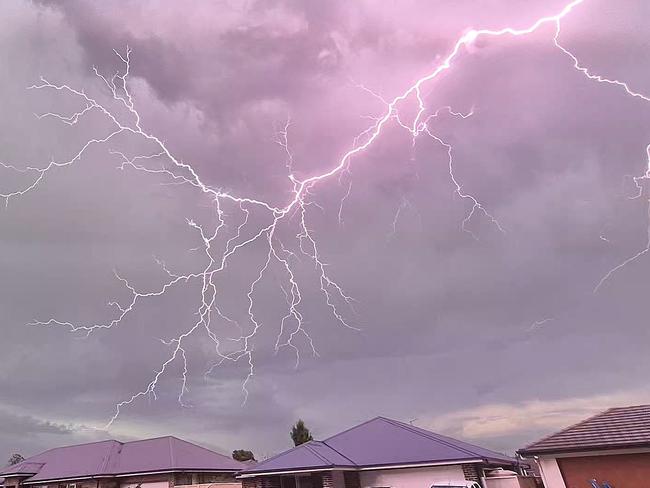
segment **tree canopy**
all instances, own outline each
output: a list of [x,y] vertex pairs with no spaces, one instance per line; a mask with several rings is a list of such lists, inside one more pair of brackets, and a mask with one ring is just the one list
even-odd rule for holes
[[232,458],[236,460],[241,462],[250,461],[255,461],[255,458],[253,452],[249,450],[237,449],[239,450],[234,450],[232,453]]
[[293,427],[290,434],[295,446],[298,446],[309,441],[314,440],[309,430],[302,419],[299,419]]
[[10,465],[14,465],[19,463],[25,460],[25,459],[22,455],[18,453],[13,453],[15,454],[12,454],[8,461],[9,466]]

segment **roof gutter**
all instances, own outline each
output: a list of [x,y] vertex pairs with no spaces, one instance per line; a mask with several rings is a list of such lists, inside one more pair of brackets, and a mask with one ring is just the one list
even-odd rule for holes
[[584,446],[577,446],[553,449],[523,449],[516,451],[520,456],[528,458],[538,456],[552,456],[556,454],[565,454],[582,452],[603,451],[635,449],[645,449],[650,448],[650,443],[646,442],[634,443],[614,445],[609,444]]
[[134,476],[141,476],[159,474],[182,473],[190,472],[213,473],[236,473],[240,470],[234,469],[213,469],[209,470],[196,468],[194,469],[191,468],[187,469],[164,470],[145,472],[137,472],[117,474],[105,474],[86,476],[71,477],[65,478],[36,480],[32,481],[27,480],[21,483],[25,485],[41,484],[57,482],[94,479],[120,478]]
[[108,476],[86,476],[84,477],[76,477],[56,479],[51,479],[32,481],[25,481],[20,484],[26,485],[57,482],[66,481],[79,480],[83,480],[110,477]]
[[435,466],[448,465],[466,464],[470,464],[486,462],[487,461],[483,459],[478,458],[474,459],[457,460],[447,461],[430,462],[420,463],[398,464],[367,466],[358,468],[361,471],[375,470],[392,469],[396,469],[411,468]]
[[359,469],[352,467],[330,466],[331,467],[319,468],[299,468],[291,470],[284,470],[268,471],[248,473],[241,473],[236,476],[237,479],[250,478],[261,476],[277,475],[290,474],[311,473],[316,472],[323,472],[335,470],[340,471],[356,471]]
[[480,458],[473,459],[417,463],[367,466],[352,467],[346,466],[334,466],[314,468],[304,468],[271,470],[267,471],[251,472],[242,472],[236,478],[250,478],[260,476],[306,473],[307,472],[319,472],[336,470],[345,471],[366,471],[392,469],[399,469],[438,466],[464,464],[474,464],[478,463],[495,464],[494,462]]

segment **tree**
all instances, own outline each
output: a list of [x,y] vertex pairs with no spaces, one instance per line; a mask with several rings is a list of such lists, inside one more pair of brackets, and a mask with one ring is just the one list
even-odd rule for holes
[[12,454],[8,461],[9,466],[10,465],[14,465],[19,463],[25,460],[25,459],[22,455],[18,453],[13,453],[15,454]]
[[250,461],[255,461],[255,459],[254,455],[252,451],[248,450],[238,449],[240,450],[234,450],[232,453],[232,458],[236,460],[241,462]]
[[299,419],[293,427],[290,434],[295,446],[298,446],[309,441],[314,440],[309,430],[305,425],[303,420]]

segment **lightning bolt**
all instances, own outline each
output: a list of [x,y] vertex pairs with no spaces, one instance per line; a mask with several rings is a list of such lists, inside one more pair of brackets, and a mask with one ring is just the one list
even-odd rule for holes
[[535,321],[529,326],[528,331],[530,332],[544,325],[545,324],[554,320],[553,318],[543,318],[545,319],[540,319]]
[[[650,102],[650,97],[643,94],[632,89],[626,82],[592,73],[588,68],[582,65],[576,56],[562,45],[559,40],[561,32],[561,24],[557,21],[555,35],[553,40],[556,47],[561,50],[564,54],[570,58],[574,69],[581,73],[590,80],[598,83],[611,85],[618,89],[622,89],[628,96],[642,100],[644,102]],[[594,288],[593,292],[597,293],[607,280],[620,270],[650,252],[650,199],[648,199],[648,208],[647,212],[648,218],[647,239],[645,247],[638,252],[624,260],[622,262],[611,269],[602,277]],[[637,188],[637,194],[628,198],[635,199],[640,198],[643,194],[643,190],[642,181],[650,179],[650,142],[646,147],[646,167],[645,171],[642,175],[632,176],[632,180]],[[600,236],[601,240],[608,241],[605,237]]]
[[[201,284],[200,303],[195,312],[196,320],[176,337],[161,340],[170,350],[169,356],[153,373],[151,381],[140,391],[117,404],[106,427],[110,427],[126,407],[143,397],[152,396],[155,400],[159,381],[173,363],[180,363],[183,369],[178,401],[184,406],[188,380],[188,369],[185,340],[193,334],[204,333],[214,346],[217,361],[204,373],[209,376],[225,363],[244,361],[247,372],[242,384],[243,402],[248,398],[248,387],[255,374],[254,341],[264,324],[256,311],[256,297],[260,286],[274,266],[279,268],[283,276],[280,285],[286,304],[285,314],[279,324],[274,348],[276,352],[286,347],[295,353],[297,367],[300,361],[299,337],[305,340],[311,353],[318,355],[303,314],[303,292],[295,268],[305,262],[310,263],[320,286],[320,292],[335,321],[343,327],[358,330],[347,319],[354,301],[331,276],[315,235],[309,224],[309,207],[316,204],[311,197],[317,186],[334,178],[341,182],[347,176],[348,186],[339,206],[338,219],[341,224],[344,202],[352,191],[351,163],[355,157],[363,155],[378,139],[389,124],[394,123],[411,134],[414,146],[421,135],[427,136],[446,151],[449,177],[454,193],[471,206],[460,226],[462,230],[477,238],[468,225],[477,216],[483,216],[501,232],[506,232],[498,221],[475,196],[465,191],[455,173],[452,146],[435,132],[432,122],[440,115],[465,118],[472,116],[475,110],[463,113],[444,107],[428,114],[423,90],[452,67],[465,49],[481,38],[528,36],[547,24],[555,26],[554,45],[573,61],[573,67],[592,80],[622,88],[631,96],[650,101],[647,97],[633,91],[623,82],[591,74],[559,41],[562,20],[585,0],[573,0],[553,15],[541,17],[525,28],[470,29],[457,39],[450,50],[435,67],[392,99],[387,99],[361,85],[357,86],[381,102],[383,109],[380,115],[368,117],[371,124],[353,139],[351,147],[325,170],[305,178],[298,178],[294,172],[294,158],[289,145],[290,117],[276,135],[276,142],[285,153],[285,165],[291,191],[291,197],[282,205],[250,196],[242,196],[210,186],[201,177],[195,167],[175,156],[162,140],[142,126],[128,82],[131,65],[131,51],[128,47],[124,54],[115,51],[124,68],[109,78],[92,68],[109,95],[106,103],[70,85],[54,83],[43,77],[29,89],[54,91],[71,95],[81,102],[81,109],[71,114],[43,113],[38,118],[52,118],[71,126],[78,124],[90,113],[98,113],[110,123],[111,129],[105,135],[87,140],[72,158],[39,166],[0,163],[7,170],[33,175],[29,183],[12,191],[0,194],[8,207],[10,201],[37,189],[51,172],[78,164],[90,147],[111,144],[118,136],[127,135],[147,142],[156,148],[149,153],[130,156],[122,151],[110,150],[110,154],[120,160],[119,170],[131,169],[165,179],[165,184],[191,187],[213,203],[216,225],[208,228],[189,218],[186,223],[197,235],[205,262],[201,269],[188,272],[170,271],[161,259],[157,261],[167,279],[156,289],[140,290],[116,272],[115,276],[131,296],[124,303],[110,302],[116,313],[111,321],[88,324],[77,324],[52,318],[44,321],[34,321],[32,325],[65,327],[72,332],[92,333],[101,329],[110,329],[123,323],[140,303],[163,297],[173,288],[193,282]],[[245,324],[224,314],[218,300],[218,279],[235,255],[254,244],[264,244],[264,258],[248,288]],[[234,327],[240,334],[227,340],[237,346],[227,350],[212,326],[216,320]],[[399,114],[401,105],[410,102],[417,103],[417,114],[408,122]],[[645,175],[633,178],[641,196],[641,181],[650,178],[650,145],[648,145],[649,163]],[[649,247],[608,273],[597,287],[621,267],[648,252]],[[293,237],[286,240],[280,228],[293,229]],[[228,226],[237,228],[234,236],[224,235]],[[250,219],[254,213],[264,224]],[[349,305],[349,311],[343,312],[342,305]],[[154,166],[157,161],[164,161],[164,165]],[[399,213],[393,223],[394,230]]]

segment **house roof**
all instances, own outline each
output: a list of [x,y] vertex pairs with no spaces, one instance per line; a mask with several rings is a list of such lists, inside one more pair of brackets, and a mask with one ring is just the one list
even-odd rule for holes
[[650,404],[628,407],[612,408],[546,437],[517,451],[524,456],[568,452],[610,449],[615,448],[650,447]]
[[29,458],[22,462],[0,470],[0,476],[8,477],[12,475],[27,476],[26,483],[63,479],[73,479],[89,477],[108,477],[125,474],[168,471],[224,471],[235,472],[241,470],[244,465],[228,457],[197,445],[174,437],[170,436],[123,443],[113,440],[55,448]]
[[516,464],[516,460],[501,454],[394,420],[382,417],[377,417],[322,441],[311,441],[273,457],[243,471],[242,475],[252,475],[261,473],[339,468],[347,468],[356,469],[372,467],[468,461],[482,462],[510,465]]

